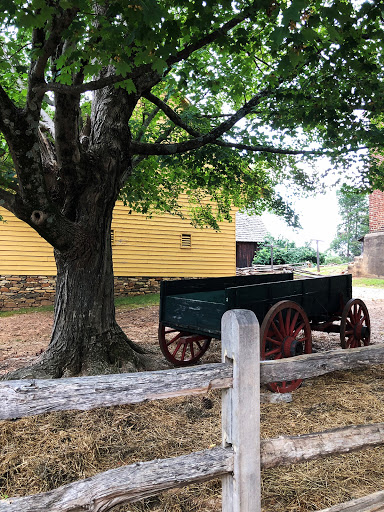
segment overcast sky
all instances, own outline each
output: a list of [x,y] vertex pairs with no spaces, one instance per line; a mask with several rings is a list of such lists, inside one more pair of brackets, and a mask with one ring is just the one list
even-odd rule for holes
[[[304,245],[305,242],[309,242],[313,239],[323,240],[319,244],[320,251],[325,251],[329,246],[336,234],[337,225],[341,222],[338,213],[338,207],[336,195],[336,189],[330,189],[326,195],[319,195],[309,198],[303,198],[298,200],[295,205],[295,209],[300,218],[300,223],[303,229],[299,230],[294,230],[290,227],[280,218],[274,215],[266,213],[262,218],[266,228],[272,236],[277,237],[281,236],[293,241],[298,245]],[[316,247],[316,242],[312,242],[313,247]]]

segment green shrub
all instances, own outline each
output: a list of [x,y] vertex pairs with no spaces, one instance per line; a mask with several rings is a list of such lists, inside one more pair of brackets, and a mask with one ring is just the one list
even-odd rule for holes
[[325,258],[325,265],[335,264],[339,264],[348,263],[348,260],[345,258],[335,255],[327,255]]
[[[298,248],[295,243],[282,238],[277,239],[271,238],[268,239],[256,253],[253,262],[254,264],[263,265],[267,265],[271,263],[271,245],[273,245],[273,260],[274,264],[304,264],[308,262],[316,264],[317,262],[317,255],[316,250],[311,247],[308,243]],[[325,263],[325,254],[320,252],[319,256],[320,264]]]

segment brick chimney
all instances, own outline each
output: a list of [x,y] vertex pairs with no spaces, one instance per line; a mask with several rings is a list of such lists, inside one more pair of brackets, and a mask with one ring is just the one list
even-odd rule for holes
[[369,227],[370,233],[384,231],[384,192],[376,190],[369,196]]

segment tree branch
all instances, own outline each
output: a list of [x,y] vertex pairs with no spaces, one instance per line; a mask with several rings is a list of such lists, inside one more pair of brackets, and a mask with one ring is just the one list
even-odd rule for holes
[[17,108],[0,84],[0,130],[4,135],[8,143],[11,147],[13,137],[15,137],[15,131],[14,126],[17,126],[15,121],[18,115],[18,110]]
[[79,9],[75,7],[70,9],[67,9],[58,16],[53,16],[52,25],[48,39],[44,43],[41,49],[39,58],[32,64],[32,69],[31,69],[34,79],[43,79],[46,65],[48,60],[54,53],[61,39],[63,33],[70,25],[76,16]]
[[[232,128],[237,122],[248,114],[252,112],[255,106],[258,105],[263,98],[267,96],[272,92],[267,88],[255,95],[255,96],[235,113],[208,133],[203,135],[198,135],[198,131],[193,133],[195,138],[181,143],[171,144],[146,144],[132,141],[131,146],[132,151],[137,154],[167,155],[171,154],[182,153],[199,148],[207,144],[212,143]],[[303,154],[299,152],[298,154]]]
[[146,73],[152,70],[152,66],[149,64],[139,68],[123,77],[122,75],[112,75],[104,76],[95,80],[77,85],[67,85],[59,83],[51,83],[39,84],[36,89],[38,91],[44,91],[42,92],[51,91],[66,94],[80,94],[89,91],[95,91],[124,81],[129,79],[133,80]]
[[49,36],[45,41],[45,32],[42,28],[34,29],[33,34],[33,49],[38,51],[39,55],[37,59],[31,62],[29,77],[29,81],[27,97],[27,109],[29,113],[34,115],[35,120],[40,114],[41,104],[44,98],[45,70],[48,60],[54,53],[61,41],[61,37],[63,33],[70,25],[78,12],[78,8],[71,8],[61,12],[59,16],[54,16],[52,20],[52,24]]
[[5,190],[0,188],[0,206],[6,209],[12,213],[15,213],[15,195],[10,193]]
[[260,8],[255,1],[250,7],[246,9],[230,20],[221,27],[211,32],[199,40],[186,46],[183,50],[179,51],[176,55],[172,56],[167,59],[167,64],[171,66],[187,58],[196,51],[213,42],[221,36],[227,34],[232,29],[242,22]]
[[170,107],[162,100],[154,95],[150,92],[143,93],[143,97],[155,105],[164,112],[167,117],[176,125],[185,130],[186,132],[195,137],[199,137],[202,135],[191,127],[190,127],[185,123],[183,121],[179,115]]
[[48,114],[42,109],[41,112],[41,116],[40,127],[45,130],[49,132],[54,139],[55,135],[55,129],[54,122]]

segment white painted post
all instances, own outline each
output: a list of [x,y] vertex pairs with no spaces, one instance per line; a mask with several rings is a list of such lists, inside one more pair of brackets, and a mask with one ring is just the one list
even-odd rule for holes
[[229,310],[222,317],[222,361],[233,363],[233,388],[223,391],[222,406],[222,435],[224,448],[230,446],[234,449],[234,470],[233,475],[227,475],[222,478],[222,512],[261,512],[260,441],[260,370],[259,325],[255,315],[251,310]]

